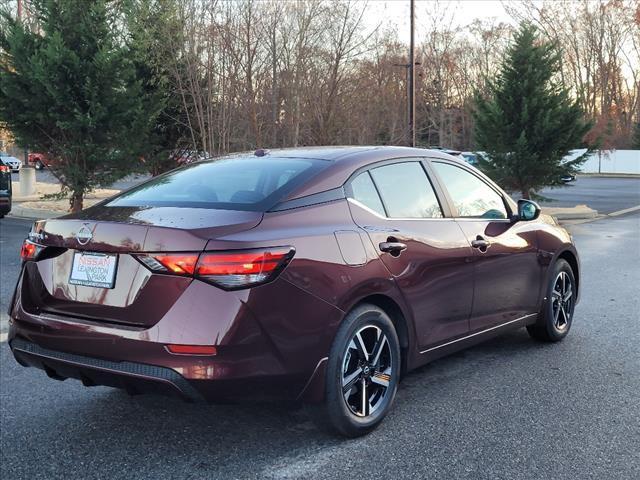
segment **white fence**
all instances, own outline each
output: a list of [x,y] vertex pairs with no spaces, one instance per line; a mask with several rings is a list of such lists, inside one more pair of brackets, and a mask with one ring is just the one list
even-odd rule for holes
[[[581,172],[586,173],[621,174],[636,174],[640,175],[640,150],[603,150],[596,151],[590,155],[581,167]],[[586,150],[575,150],[568,158],[574,158],[582,153]]]

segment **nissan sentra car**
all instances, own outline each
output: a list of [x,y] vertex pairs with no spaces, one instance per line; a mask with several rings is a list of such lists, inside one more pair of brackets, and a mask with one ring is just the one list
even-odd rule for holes
[[329,147],[260,151],[197,162],[152,179],[78,213],[35,222],[21,250],[23,265],[10,309],[9,344],[18,363],[39,368],[55,379],[76,378],[86,386],[103,385],[123,388],[130,393],[161,392],[193,401],[293,400],[317,404],[318,418],[345,436],[363,435],[378,425],[392,406],[401,378],[411,370],[437,358],[508,331],[525,327],[534,339],[555,342],[563,339],[570,330],[580,285],[578,254],[569,234],[531,200],[517,202],[471,165],[438,151],[401,147]]

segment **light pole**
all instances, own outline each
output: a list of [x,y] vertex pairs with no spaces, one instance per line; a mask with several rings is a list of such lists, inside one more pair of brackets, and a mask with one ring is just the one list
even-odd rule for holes
[[[35,168],[30,168],[31,166],[28,160],[28,148],[25,144],[24,151],[24,162],[22,167],[19,172],[19,187],[21,196],[35,195],[36,191],[36,183]],[[22,22],[23,10],[23,0],[18,0],[17,5],[17,18],[19,22]]]
[[415,130],[415,51],[415,27],[414,23],[415,17],[415,0],[410,0],[410,43],[408,69],[408,145],[414,148],[416,139]]
[[415,61],[415,28],[414,24],[415,14],[415,0],[410,0],[410,36],[409,59],[408,63],[393,64],[393,66],[406,68],[407,102],[407,128],[405,136],[406,142],[408,146],[415,147],[416,134],[415,129],[415,66],[422,64]]

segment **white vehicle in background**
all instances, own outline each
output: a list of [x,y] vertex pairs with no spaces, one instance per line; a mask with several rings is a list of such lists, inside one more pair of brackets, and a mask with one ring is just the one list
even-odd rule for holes
[[[568,155],[564,156],[560,163],[565,163],[574,160],[587,152],[587,149],[583,148],[581,149],[575,149],[570,151]],[[576,174],[568,174],[570,175],[565,175],[560,178],[563,183],[568,183],[573,182],[577,180]]]
[[12,172],[17,172],[21,169],[22,165],[22,161],[15,157],[11,156],[5,152],[0,152],[0,160],[2,163],[10,168]]
[[481,152],[472,152],[464,151],[459,154],[463,157],[464,161],[473,166],[476,166],[478,163],[478,157],[481,156]]

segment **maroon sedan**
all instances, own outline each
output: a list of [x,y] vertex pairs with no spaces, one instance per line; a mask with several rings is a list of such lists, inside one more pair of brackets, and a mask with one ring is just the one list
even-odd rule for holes
[[79,213],[35,223],[21,251],[24,263],[11,308],[10,346],[18,363],[43,369],[53,379],[77,378],[86,386],[105,385],[122,388],[131,393],[164,392],[195,401],[253,401],[270,397],[315,402],[329,425],[344,435],[355,436],[371,431],[389,411],[404,373],[439,357],[504,332],[525,326],[534,339],[559,342],[569,332],[579,287],[579,259],[570,235],[530,201],[515,202],[477,169],[442,152],[399,147],[346,147],[263,151],[198,162],[153,179]]

